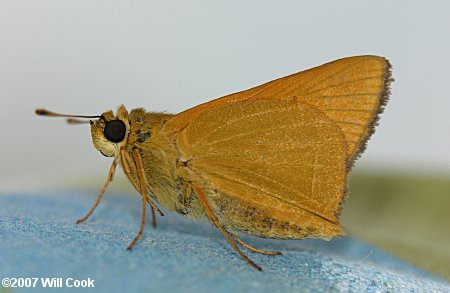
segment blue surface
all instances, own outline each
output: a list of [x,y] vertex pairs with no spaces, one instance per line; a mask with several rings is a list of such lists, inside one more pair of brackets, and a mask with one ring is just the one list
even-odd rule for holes
[[[324,292],[450,292],[450,285],[445,281],[412,267],[397,259],[356,239],[346,237],[328,242],[320,240],[280,241],[243,237],[248,242],[259,248],[283,251],[283,256],[267,256],[244,251],[265,270],[261,273],[255,270],[236,254],[220,233],[207,224],[196,223],[168,213],[163,217],[159,217],[157,230],[148,225],[144,236],[132,252],[125,250],[139,228],[140,218],[140,201],[138,196],[107,194],[98,208],[87,222],[76,225],[75,220],[87,213],[96,196],[86,191],[60,194],[32,195],[22,194],[18,195],[0,194],[0,277],[70,277],[80,279],[90,278],[95,280],[95,291],[112,292]],[[46,290],[39,285],[28,291],[37,292]],[[13,289],[15,293],[26,289]]]

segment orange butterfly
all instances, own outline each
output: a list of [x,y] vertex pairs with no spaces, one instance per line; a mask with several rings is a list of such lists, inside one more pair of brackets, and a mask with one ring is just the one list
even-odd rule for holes
[[[389,62],[385,58],[374,56],[358,56],[343,59],[275,80],[259,86],[205,103],[175,115],[145,111],[140,108],[129,112],[121,105],[115,115],[111,110],[98,116],[63,115],[39,109],[35,112],[40,115],[91,118],[99,118],[90,124],[94,145],[103,155],[114,158],[108,178],[96,202],[87,215],[76,223],[86,220],[96,208],[113,176],[117,164],[121,165],[132,184],[142,196],[142,222],[139,232],[128,248],[132,248],[144,232],[147,202],[151,207],[153,221],[155,225],[155,211],[163,215],[156,203],[168,210],[177,212],[191,219],[207,219],[219,229],[237,252],[257,269],[262,270],[240,250],[237,244],[256,252],[267,254],[281,254],[257,249],[243,242],[234,233],[241,232],[265,238],[298,239],[309,237],[328,239],[344,234],[339,218],[346,192],[347,176],[355,160],[363,152],[389,96],[389,86],[392,80]],[[70,122],[81,122],[71,118]]]

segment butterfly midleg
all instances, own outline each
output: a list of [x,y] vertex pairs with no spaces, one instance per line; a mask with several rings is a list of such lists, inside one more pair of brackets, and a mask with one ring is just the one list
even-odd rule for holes
[[89,217],[97,207],[99,204],[109,184],[113,179],[116,167],[116,162],[114,161],[111,166],[109,172],[107,179],[103,187],[94,204],[89,211],[84,217],[77,220],[76,223],[77,224],[83,222],[89,218]]
[[142,210],[141,225],[138,233],[130,244],[127,248],[129,250],[134,246],[142,235],[144,231],[145,225],[146,220],[144,219],[146,218],[147,190],[143,173],[143,170],[141,160],[139,153],[137,149],[133,149],[132,152],[133,152],[133,156],[135,160],[138,177],[138,178],[140,185],[141,194],[142,198]]
[[230,237],[230,236],[223,226],[220,223],[217,217],[211,208],[202,189],[197,186],[193,184],[192,183],[192,188],[196,194],[199,199],[199,200],[205,211],[205,212],[212,222],[220,231],[232,246],[237,253],[242,257],[251,265],[255,268],[260,271],[262,271],[262,268],[256,264],[241,251]]
[[[135,189],[139,192],[140,192],[140,190],[133,180],[130,175],[131,171],[130,168],[130,164],[134,164],[131,158],[125,148],[121,148],[121,154],[120,152],[122,164],[125,173]],[[155,209],[151,206],[152,224],[153,227],[156,227],[156,218]]]

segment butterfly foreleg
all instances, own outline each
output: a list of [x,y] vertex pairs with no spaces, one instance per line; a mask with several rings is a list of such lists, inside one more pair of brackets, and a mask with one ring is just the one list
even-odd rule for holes
[[113,179],[116,167],[116,162],[114,161],[111,166],[109,172],[107,179],[103,187],[96,200],[94,204],[89,211],[84,217],[77,220],[76,223],[77,224],[83,222],[89,218],[89,217],[97,207],[99,204],[109,184]]

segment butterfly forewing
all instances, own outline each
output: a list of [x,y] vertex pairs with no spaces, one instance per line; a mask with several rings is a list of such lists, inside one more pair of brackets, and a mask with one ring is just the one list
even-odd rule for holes
[[294,97],[323,111],[330,119],[336,123],[343,133],[347,146],[346,156],[347,166],[351,166],[357,156],[364,150],[365,144],[372,132],[379,114],[387,100],[391,80],[389,63],[385,58],[374,56],[358,56],[338,60],[301,72],[275,80],[251,89],[226,96],[187,110],[177,115],[177,119],[173,119],[166,124],[166,132],[177,132],[185,127],[197,116],[205,110],[222,105],[250,99],[267,99],[282,100],[289,99]]

